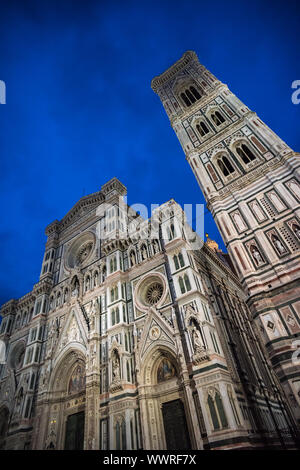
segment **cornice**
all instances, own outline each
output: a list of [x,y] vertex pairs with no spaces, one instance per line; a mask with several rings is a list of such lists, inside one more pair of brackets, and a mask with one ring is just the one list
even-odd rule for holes
[[151,87],[154,92],[157,93],[157,89],[163,85],[172,78],[179,72],[185,68],[189,63],[194,61],[198,62],[198,57],[194,51],[186,51],[181,58],[170,67],[164,72],[160,75],[153,78],[151,82]]
[[14,313],[15,310],[17,306],[18,301],[16,299],[12,299],[8,301],[1,306],[1,315],[3,316],[9,314]]
[[48,279],[43,279],[38,282],[38,283],[34,285],[32,292],[35,297],[42,294],[49,294],[52,288],[52,285],[53,283],[51,279],[47,278]]
[[31,291],[20,298],[18,299],[12,299],[7,302],[1,306],[1,314],[2,316],[10,314],[15,314],[16,311],[21,308],[25,308],[31,305],[35,300],[35,296],[33,292],[34,291]]
[[82,197],[63,218],[61,221],[56,220],[47,226],[45,232],[47,236],[53,235],[55,233],[60,233],[72,224],[86,213],[90,211],[105,201],[105,195],[100,191],[94,193],[87,196]]
[[224,264],[221,260],[216,254],[216,253],[204,244],[202,250],[205,252],[203,253],[215,262],[228,276],[232,279],[239,289],[243,291],[243,287],[238,278],[228,266]]
[[266,175],[272,171],[273,172],[282,166],[282,163],[288,160],[292,157],[297,155],[295,152],[291,151],[288,154],[274,157],[273,159],[265,163],[254,169],[245,175],[239,178],[226,186],[226,187],[219,190],[217,195],[212,197],[207,202],[207,207],[210,212],[214,211],[213,210],[213,205],[218,201],[220,201],[233,194],[233,192],[241,190],[252,183],[257,182],[258,178],[260,178]]

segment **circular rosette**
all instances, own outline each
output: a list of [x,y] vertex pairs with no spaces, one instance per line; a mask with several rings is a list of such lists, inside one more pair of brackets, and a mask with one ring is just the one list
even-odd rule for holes
[[134,297],[135,299],[135,304],[139,310],[146,312],[150,307],[154,307],[159,308],[163,303],[167,294],[167,291],[165,277],[161,274],[156,272],[154,273],[150,273],[143,277],[138,283],[135,289]]
[[75,240],[70,246],[67,251],[65,262],[65,266],[72,269],[76,267],[78,268],[82,266],[91,256],[94,250],[95,244],[95,238],[94,234],[90,232],[86,232]]

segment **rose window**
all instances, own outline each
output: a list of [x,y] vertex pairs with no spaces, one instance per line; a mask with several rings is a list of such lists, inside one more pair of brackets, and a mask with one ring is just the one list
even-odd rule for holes
[[93,245],[94,244],[90,242],[85,244],[79,249],[78,255],[77,253],[77,258],[76,260],[78,264],[82,264],[89,255],[92,249]]
[[153,305],[159,302],[159,301],[162,297],[163,293],[163,287],[161,283],[155,282],[148,287],[145,295],[146,299],[149,303],[149,304]]
[[151,272],[142,278],[137,284],[135,288],[134,295],[134,301],[136,306],[139,311],[143,312],[147,312],[149,308],[154,306],[159,309],[163,305],[167,295],[167,285],[165,277],[161,273],[157,272]]
[[73,243],[67,248],[65,259],[65,265],[67,269],[72,269],[80,266],[87,261],[90,257],[92,253],[95,246],[95,235],[92,233],[87,231],[75,239]]

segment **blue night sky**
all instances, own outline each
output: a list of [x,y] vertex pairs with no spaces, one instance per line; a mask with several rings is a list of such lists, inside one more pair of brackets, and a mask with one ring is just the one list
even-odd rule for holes
[[[19,1],[1,1],[0,54],[1,59],[0,78],[7,83],[7,105],[0,105],[1,133],[1,202],[2,214],[0,230],[1,246],[0,303],[26,294],[38,280],[46,237],[43,229],[55,219],[61,219],[82,196],[96,191],[115,175],[128,187],[128,203],[162,203],[172,197],[180,203],[203,203],[204,199],[159,100],[150,87],[150,81],[179,59],[186,50],[195,50],[201,62],[234,92],[295,150],[300,150],[299,118],[300,107],[291,103],[291,82],[300,78],[299,42],[299,7],[296,1],[187,1],[79,1]],[[224,247],[210,214],[205,214],[205,230]]]

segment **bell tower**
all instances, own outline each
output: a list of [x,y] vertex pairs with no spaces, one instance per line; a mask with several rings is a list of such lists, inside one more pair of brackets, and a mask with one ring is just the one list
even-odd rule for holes
[[282,140],[221,82],[202,65],[193,51],[187,51],[182,58],[162,74],[152,80],[151,87],[160,98],[189,163],[207,202],[207,206],[214,218],[242,284],[248,296],[248,304],[261,341],[267,351],[269,360],[284,390],[294,416],[300,424],[300,359],[296,349],[300,346],[300,187],[299,181],[300,154],[295,152]]

